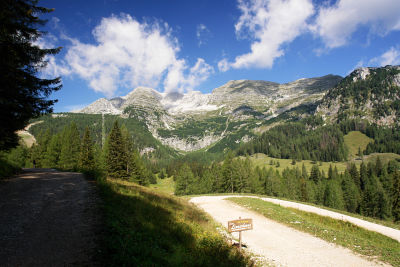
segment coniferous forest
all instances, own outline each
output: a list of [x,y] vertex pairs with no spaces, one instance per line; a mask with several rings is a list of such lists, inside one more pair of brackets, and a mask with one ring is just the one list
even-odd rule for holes
[[[276,126],[256,139],[242,145],[236,151],[229,151],[220,156],[206,152],[189,154],[166,160],[161,158],[157,160],[147,155],[140,155],[138,147],[135,143],[135,134],[117,120],[110,124],[103,141],[98,132],[94,133],[87,126],[82,132],[74,121],[63,127],[49,128],[39,131],[36,142],[30,149],[20,145],[8,154],[8,160],[18,166],[32,166],[44,168],[56,168],[69,171],[81,171],[95,176],[125,179],[143,185],[156,184],[157,178],[173,177],[175,182],[175,195],[183,195],[213,193],[251,193],[271,196],[312,203],[363,215],[388,220],[400,221],[400,163],[395,160],[384,162],[378,157],[374,162],[362,162],[360,166],[348,161],[345,172],[339,172],[335,166],[331,165],[328,172],[319,169],[318,161],[331,162],[346,161],[348,157],[348,150],[342,137],[350,131],[360,131],[374,140],[360,154],[365,155],[375,152],[391,152],[398,153],[400,137],[396,128],[385,128],[369,124],[364,121],[348,120],[334,126],[323,126],[320,119],[316,117]],[[292,166],[279,171],[271,166],[255,167],[249,157],[256,153],[263,153],[277,159],[292,159]],[[312,160],[315,164],[307,168],[302,160]]]

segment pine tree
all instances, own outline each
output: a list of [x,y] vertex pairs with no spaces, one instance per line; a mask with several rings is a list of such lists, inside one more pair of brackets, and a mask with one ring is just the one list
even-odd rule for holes
[[128,178],[127,168],[128,156],[125,149],[125,144],[124,144],[120,128],[116,120],[113,125],[112,129],[108,137],[107,144],[107,148],[106,163],[107,173],[110,178]]
[[324,198],[324,205],[328,207],[339,209],[344,209],[343,193],[341,188],[337,182],[333,180],[333,181],[328,182],[325,189]]
[[47,149],[45,160],[45,165],[51,168],[55,168],[58,167],[59,162],[61,153],[61,136],[60,134],[56,134],[52,136],[48,146]]
[[91,136],[90,131],[88,127],[86,127],[83,137],[82,141],[79,165],[82,170],[82,171],[87,172],[93,171],[95,169],[95,165],[93,147],[93,142]]
[[400,221],[400,173],[399,171],[395,171],[393,175],[393,184],[392,203],[392,213],[395,221]]
[[194,181],[194,177],[193,173],[191,169],[187,163],[184,163],[178,172],[176,176],[175,193],[177,195],[187,195],[192,193],[192,189]]
[[78,164],[79,160],[81,143],[80,138],[80,134],[74,121],[63,131],[62,138],[62,143],[60,156],[60,160],[59,164],[62,169],[67,170],[78,170]]
[[16,131],[24,128],[30,119],[52,111],[52,106],[56,101],[47,99],[52,92],[61,89],[61,82],[60,78],[50,79],[40,79],[38,73],[46,64],[46,55],[57,54],[61,48],[51,49],[42,49],[34,43],[45,34],[37,29],[45,24],[46,20],[39,19],[38,15],[45,14],[53,10],[37,6],[38,1],[34,0],[1,0],[0,5],[0,71],[1,75],[0,84],[0,101],[1,105],[0,114],[1,127],[0,128],[0,151],[18,146],[18,138]]
[[343,197],[345,205],[346,210],[353,213],[357,212],[358,209],[360,204],[361,198],[360,194],[359,189],[355,183],[347,169],[344,174],[342,180],[342,185]]
[[315,163],[312,167],[310,175],[310,180],[315,181],[313,182],[318,183],[321,179],[321,174],[317,165]]
[[141,185],[148,185],[150,182],[150,180],[152,173],[147,170],[146,169],[143,162],[142,161],[138,152],[134,150],[131,154],[131,156],[128,164],[130,179],[135,182]]

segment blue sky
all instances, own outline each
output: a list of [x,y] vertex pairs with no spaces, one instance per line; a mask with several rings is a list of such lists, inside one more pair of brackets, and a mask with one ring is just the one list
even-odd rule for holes
[[71,0],[57,1],[45,0],[38,3],[42,6],[56,9],[44,17],[49,20],[44,29],[49,33],[37,43],[43,47],[64,47],[58,55],[48,58],[49,64],[42,74],[46,77],[62,76],[63,88],[50,97],[60,100],[54,107],[57,113],[81,108],[102,97],[124,96],[138,86],[152,87],[161,92],[198,90],[207,93],[231,80],[244,79],[265,80],[284,83],[301,78],[334,74],[344,76],[357,67],[370,66],[399,65],[400,59],[400,0],[348,0],[326,1],[298,0],[196,0],[96,0]]

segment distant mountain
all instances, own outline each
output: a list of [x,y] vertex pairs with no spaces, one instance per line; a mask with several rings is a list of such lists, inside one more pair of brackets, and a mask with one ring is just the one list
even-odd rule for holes
[[242,80],[231,81],[222,86],[215,89],[209,95],[194,91],[183,94],[175,92],[161,93],[151,88],[139,87],[135,89],[127,95],[108,100],[103,98],[96,101],[78,112],[80,113],[93,114],[110,114],[119,115],[126,118],[134,118],[143,121],[153,136],[164,144],[182,151],[192,151],[205,148],[209,149],[217,143],[221,143],[219,149],[230,144],[238,144],[252,138],[258,128],[272,119],[289,110],[321,100],[325,93],[341,81],[343,77],[332,75],[322,77],[297,80],[293,82],[282,84],[264,81]]
[[333,88],[326,94],[317,108],[315,113],[322,116],[326,121],[331,123],[347,119],[357,118],[368,120],[369,122],[384,126],[400,124],[400,66],[388,66],[379,68],[358,68],[340,82],[337,86]]

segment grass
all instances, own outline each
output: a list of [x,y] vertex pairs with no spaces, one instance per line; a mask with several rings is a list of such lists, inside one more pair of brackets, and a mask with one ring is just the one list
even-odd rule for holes
[[400,266],[400,242],[375,232],[369,231],[354,225],[348,222],[337,220],[327,217],[290,208],[285,208],[275,204],[258,199],[248,198],[227,198],[231,201],[262,214],[266,217],[301,231],[309,233],[317,237],[327,241],[347,248],[359,254],[388,263],[394,266]]
[[[347,162],[320,162],[314,163],[310,160],[303,160],[299,162],[296,162],[296,165],[292,165],[292,159],[281,159],[273,158],[261,153],[257,153],[249,157],[253,164],[256,166],[268,168],[272,167],[275,171],[276,168],[280,173],[286,168],[292,168],[297,166],[301,171],[303,162],[309,174],[313,165],[317,164],[321,172],[323,169],[327,175],[330,167],[329,166],[337,167],[339,173],[344,172],[347,166]],[[277,162],[279,162],[280,167],[277,167]],[[270,165],[271,161],[275,162],[272,166],[271,163]]]
[[350,132],[344,136],[344,140],[345,144],[349,149],[349,158],[356,158],[359,152],[359,148],[363,151],[364,151],[369,143],[373,142],[373,139],[368,137],[364,134],[359,131],[352,131]]
[[168,194],[174,194],[175,187],[175,183],[172,176],[168,178],[164,178],[164,179],[157,178],[157,184],[151,184],[150,187],[158,192],[160,192]]
[[[273,158],[261,153],[257,153],[252,155],[249,157],[254,166],[264,167],[268,169],[271,167],[275,170],[277,170],[281,173],[286,168],[292,168],[297,166],[301,171],[302,167],[303,162],[309,174],[313,165],[317,164],[321,172],[324,171],[327,176],[329,169],[330,165],[337,168],[339,173],[343,173],[346,169],[349,162],[354,162],[358,167],[363,160],[366,163],[371,162],[375,163],[378,156],[384,164],[391,160],[400,160],[400,155],[393,153],[373,153],[369,155],[363,156],[362,159],[354,160],[346,162],[315,162],[308,160],[296,161],[296,165],[292,165],[292,159],[281,159]],[[280,167],[277,167],[277,162],[279,162]],[[273,165],[269,164],[273,161]],[[243,159],[245,158],[241,157]]]
[[185,200],[127,182],[119,180],[108,180],[99,183],[100,192],[103,199],[102,204],[104,215],[104,238],[102,248],[103,261],[105,266],[248,266],[252,264],[248,257],[242,255],[234,248],[228,245],[216,230],[216,225],[206,214]]

